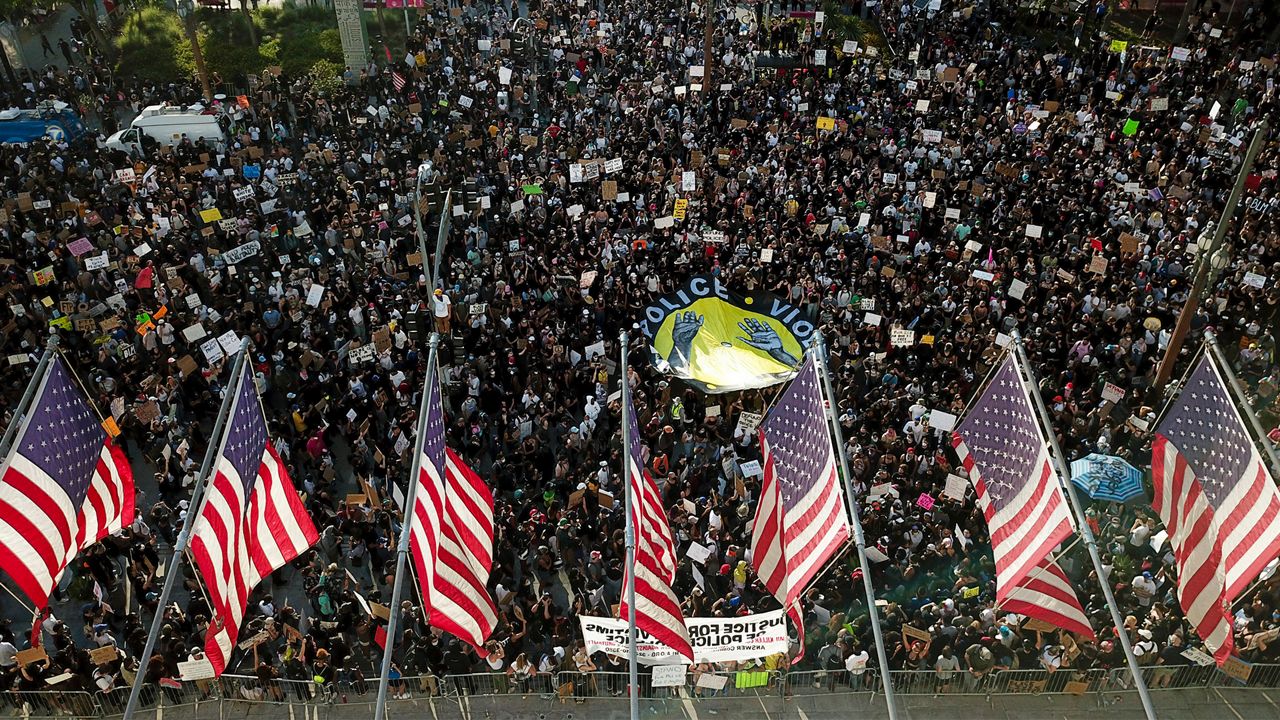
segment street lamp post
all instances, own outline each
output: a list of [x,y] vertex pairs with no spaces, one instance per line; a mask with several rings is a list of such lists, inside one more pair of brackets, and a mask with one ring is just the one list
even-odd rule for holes
[[191,0],[179,0],[176,4],[176,10],[181,19],[192,48],[193,57],[201,83],[204,98],[206,103],[212,103],[213,99],[208,73],[195,27],[194,20],[193,5]]

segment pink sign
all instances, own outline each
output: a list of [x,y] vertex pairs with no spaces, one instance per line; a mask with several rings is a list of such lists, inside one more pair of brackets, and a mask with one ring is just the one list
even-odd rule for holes
[[916,504],[926,510],[930,510],[934,507],[935,501],[933,497],[927,493],[923,493],[917,498]]
[[86,238],[82,237],[68,244],[68,249],[76,258],[94,249],[94,245]]

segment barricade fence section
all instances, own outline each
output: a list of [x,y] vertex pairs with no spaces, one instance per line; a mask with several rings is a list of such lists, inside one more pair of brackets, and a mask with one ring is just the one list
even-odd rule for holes
[[[468,716],[478,708],[501,708],[508,713],[524,708],[536,716],[541,708],[606,699],[626,699],[629,689],[628,672],[563,672],[522,675],[504,672],[396,677],[389,684],[389,706],[393,716],[414,716],[426,707],[454,706]],[[331,683],[227,674],[215,679],[145,685],[140,694],[140,717],[152,717],[158,708],[181,710],[184,718],[220,717],[225,710],[246,712],[261,705],[261,716],[277,716],[281,706],[367,706],[372,713],[378,683],[357,673],[341,672]],[[639,696],[647,701],[760,699],[772,697],[785,699],[838,694],[882,695],[882,674],[875,668],[844,670],[768,671],[761,669],[701,671],[695,666],[679,672],[644,668],[639,675]],[[1109,670],[1000,670],[978,671],[894,670],[889,675],[895,695],[932,696],[960,695],[999,696],[1108,694],[1132,691],[1135,685],[1127,667]],[[123,716],[130,688],[121,687],[103,691],[56,690],[0,692],[0,707],[15,716],[38,719],[59,717],[112,718]],[[1157,665],[1142,667],[1143,678],[1152,691],[1203,688],[1280,688],[1280,664],[1238,664],[1229,675],[1215,666]]]

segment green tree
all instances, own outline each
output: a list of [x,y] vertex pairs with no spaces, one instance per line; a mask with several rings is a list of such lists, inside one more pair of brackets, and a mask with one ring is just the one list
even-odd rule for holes
[[176,77],[192,77],[195,73],[195,66],[190,44],[184,31],[181,20],[176,13],[158,6],[145,6],[131,12],[125,20],[116,41],[118,52],[118,72],[157,82],[167,82]]

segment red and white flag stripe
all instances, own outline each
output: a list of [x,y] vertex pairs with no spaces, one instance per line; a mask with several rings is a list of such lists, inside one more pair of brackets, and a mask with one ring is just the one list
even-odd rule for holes
[[0,566],[39,609],[46,606],[50,595],[71,562],[84,549],[133,522],[135,493],[131,470],[124,452],[108,439],[104,444],[86,497],[77,514],[67,497],[43,471],[20,454],[15,454],[0,472],[0,537]]
[[1090,638],[1095,637],[1095,633],[1078,600],[1071,582],[1054,559],[1046,556],[1022,582],[1007,593],[1001,607],[1006,610],[1045,621],[1054,626]]
[[491,571],[494,528],[492,491],[451,449],[446,449],[449,496],[445,510],[434,579],[435,583],[430,620],[431,624],[466,641],[485,656],[484,643],[497,624],[496,607],[486,586]]
[[674,580],[677,560],[669,524],[656,484],[636,459],[639,452],[638,436],[633,434],[632,457],[628,458],[629,491],[632,495],[632,521],[635,534],[635,562],[625,572],[620,617],[627,620],[630,615],[629,595],[630,583],[635,583],[635,611],[637,628],[645,631],[692,663],[693,651],[682,611],[670,584]]
[[227,392],[233,393],[223,436],[212,441],[219,443],[219,451],[192,529],[191,553],[206,586],[211,609],[211,623],[206,635],[205,652],[216,674],[220,675],[230,662],[251,593],[261,580],[291,561],[315,543],[319,536],[276,449],[272,446],[253,379],[246,362],[241,365],[241,376],[229,383]]
[[1017,586],[1065,539],[1074,533],[1066,501],[1057,481],[1046,448],[1042,446],[1034,465],[1037,477],[1023,487],[1017,496],[998,512],[988,498],[986,483],[959,433],[953,435],[953,446],[974,487],[978,505],[987,520],[997,572],[997,601],[1002,603]]
[[1178,562],[1179,577],[1177,590],[1180,604],[1188,620],[1214,656],[1217,663],[1222,664],[1233,653],[1234,641],[1229,596],[1213,510],[1192,470],[1174,445],[1166,437],[1157,433],[1153,446],[1154,507],[1164,523],[1174,555]]

